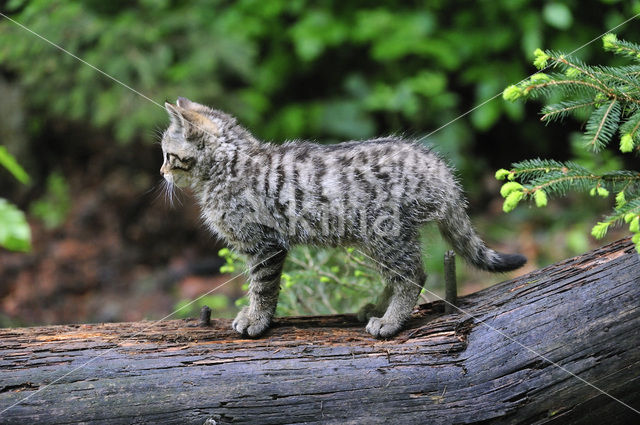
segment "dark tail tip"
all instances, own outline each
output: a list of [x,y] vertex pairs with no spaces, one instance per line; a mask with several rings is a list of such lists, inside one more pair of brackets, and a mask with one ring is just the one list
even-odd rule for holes
[[504,272],[514,270],[519,268],[524,265],[527,261],[526,257],[520,254],[511,254],[497,253],[498,256],[491,263],[488,268],[489,271],[498,272]]

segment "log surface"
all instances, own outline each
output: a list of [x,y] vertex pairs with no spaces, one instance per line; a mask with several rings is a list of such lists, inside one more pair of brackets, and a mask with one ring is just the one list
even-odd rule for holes
[[[305,423],[366,424],[553,423],[633,423],[640,419],[640,261],[629,240],[623,240],[576,258],[565,261],[459,299],[460,312],[444,315],[442,301],[418,306],[407,328],[394,339],[383,341],[372,339],[353,315],[281,318],[262,339],[242,339],[230,330],[230,320],[212,319],[211,327],[198,327],[198,320],[57,326],[0,330],[0,424],[135,424],[139,423],[202,424],[211,417],[218,423]],[[572,375],[574,374],[627,405],[622,404]]]

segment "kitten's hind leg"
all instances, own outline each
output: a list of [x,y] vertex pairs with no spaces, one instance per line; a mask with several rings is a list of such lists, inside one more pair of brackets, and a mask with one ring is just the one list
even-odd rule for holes
[[378,266],[381,274],[385,277],[392,292],[387,309],[382,317],[371,317],[366,327],[367,332],[378,338],[387,338],[396,334],[410,316],[426,278],[426,274],[422,264],[419,243],[415,241],[377,257],[380,262]]
[[270,325],[276,309],[280,287],[280,280],[283,266],[287,253],[285,249],[271,246],[249,255],[248,267],[250,267],[249,304],[240,311],[233,322],[232,327],[239,333],[252,337],[256,337],[263,333]]

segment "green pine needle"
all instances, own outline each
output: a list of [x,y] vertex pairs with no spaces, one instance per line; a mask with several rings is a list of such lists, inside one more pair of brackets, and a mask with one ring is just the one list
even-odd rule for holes
[[606,234],[610,223],[604,222],[598,222],[592,229],[591,233],[596,239],[600,239],[604,237]]
[[612,101],[600,107],[593,112],[587,123],[584,138],[586,146],[595,152],[599,151],[607,145],[617,130],[620,119],[621,107],[620,103],[616,101]]
[[505,169],[499,169],[495,174],[495,178],[498,180],[504,180],[510,173],[511,172]]
[[623,206],[626,202],[625,194],[624,191],[620,191],[616,196],[615,198],[616,204],[616,208],[619,208]]
[[640,232],[640,217],[636,216],[630,223],[629,226],[629,230],[634,233]]
[[520,191],[523,187],[520,183],[516,182],[508,182],[504,184],[503,185],[500,191],[501,196],[505,198],[509,196],[512,192],[516,191]]
[[533,64],[539,69],[543,69],[547,66],[547,62],[550,56],[545,53],[545,52],[538,48],[534,52],[534,56],[535,58]]
[[534,199],[537,207],[542,207],[546,206],[548,201],[546,193],[542,190],[538,190],[534,192]]
[[520,191],[516,191],[509,193],[509,194],[506,198],[503,204],[503,211],[508,213],[509,212],[515,209],[517,205],[524,196],[524,193]]

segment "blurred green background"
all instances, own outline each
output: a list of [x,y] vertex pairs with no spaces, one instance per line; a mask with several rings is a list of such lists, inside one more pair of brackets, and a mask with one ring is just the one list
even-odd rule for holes
[[[155,190],[161,158],[158,133],[168,123],[161,103],[184,96],[232,113],[259,138],[277,143],[287,139],[311,139],[324,143],[394,134],[424,139],[457,166],[475,224],[491,246],[504,251],[520,251],[531,259],[525,271],[583,252],[603,242],[592,241],[588,230],[613,201],[579,196],[554,201],[544,210],[520,208],[507,216],[501,212],[502,201],[492,173],[514,161],[537,157],[564,160],[580,155],[570,141],[582,123],[574,121],[546,127],[539,123],[539,104],[507,103],[498,97],[458,119],[463,114],[536,71],[530,64],[536,47],[572,52],[640,11],[640,1],[540,1],[514,0],[446,1],[440,0],[383,2],[279,0],[199,1],[16,1],[0,2],[3,13],[154,101],[146,99],[2,17],[0,21],[0,141],[31,175],[30,185],[21,185],[0,169],[0,194],[26,211],[32,230],[32,250],[28,253],[0,252],[0,326],[158,318],[229,279],[217,271],[226,262],[217,255],[222,245],[208,234],[188,193],[183,195],[182,206],[171,210]],[[429,289],[442,294],[442,256],[446,248],[434,229],[426,228],[424,237]],[[206,298],[217,316],[233,316],[241,292],[242,277]],[[280,313],[327,313],[332,309],[306,307],[300,298],[314,306],[313,273],[307,273],[299,292]],[[508,277],[476,272],[458,262],[461,292],[468,293]],[[578,50],[574,55],[590,63],[610,63],[599,41]],[[622,38],[640,42],[637,20],[615,30]],[[339,311],[351,311],[367,300],[355,298],[339,305]],[[343,255],[315,253],[318,258],[331,258],[327,271],[344,260]],[[187,307],[180,314],[191,315],[195,310]]]

